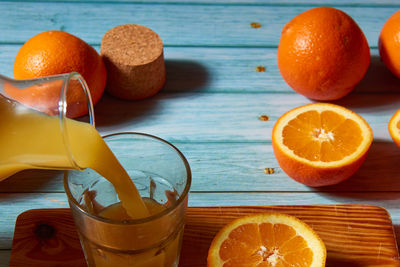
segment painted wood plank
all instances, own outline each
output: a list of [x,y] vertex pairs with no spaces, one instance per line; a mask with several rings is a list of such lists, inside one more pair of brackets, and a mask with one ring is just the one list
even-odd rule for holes
[[[196,5],[200,4],[219,5],[223,4],[224,5],[284,5],[290,7],[294,5],[320,5],[322,1],[312,0],[134,0],[136,1],[128,0],[64,0],[64,2],[75,2],[96,3],[100,2],[109,3],[124,3],[147,4],[189,4]],[[324,5],[357,6],[395,6],[399,5],[398,0],[382,0],[378,1],[374,0],[331,0],[327,1],[323,1]],[[18,0],[18,2],[34,2],[37,0]],[[55,0],[40,0],[43,2],[55,2]],[[0,0],[0,2],[5,1],[10,1],[8,0]]]
[[[246,142],[250,141],[265,142],[271,140],[272,127],[277,119],[284,113],[293,108],[313,102],[298,94],[216,94],[202,93],[170,94],[162,93],[151,99],[137,102],[122,101],[111,97],[104,97],[95,109],[97,127],[100,133],[105,134],[118,131],[135,131],[151,133],[173,142],[191,141],[198,142]],[[353,94],[341,100],[334,102],[350,109],[364,117],[374,131],[375,140],[391,141],[390,135],[387,130],[387,125],[391,117],[399,107],[400,94],[367,95],[363,94]],[[269,121],[263,121],[259,119],[260,114],[269,116]]]
[[[337,185],[319,188],[311,188],[303,185],[289,178],[280,168],[273,153],[271,145],[266,143],[173,143],[177,148],[181,150],[188,160],[192,171],[192,192],[312,192],[320,193],[325,192],[342,192],[350,191],[373,192],[381,191],[385,192],[392,191],[400,191],[400,149],[395,146],[393,142],[387,142],[375,141],[365,162],[356,174],[348,180]],[[57,171],[47,171],[32,170],[19,173],[0,182],[0,192],[6,193],[21,192],[64,192],[63,181],[63,172]],[[270,168],[270,173],[265,172],[265,168]]]
[[[289,87],[280,74],[277,64],[277,48],[208,48],[186,47],[166,47],[165,54],[167,74],[167,81],[164,92],[214,92],[257,93],[268,92],[275,93],[279,92],[296,93],[293,89]],[[368,70],[363,79],[356,87],[354,93],[387,93],[391,92],[396,93],[400,93],[400,79],[394,76],[386,67],[383,63],[380,58],[378,49],[373,48],[371,51],[371,62]],[[258,68],[264,66],[264,70]]]
[[[336,192],[315,194],[311,193],[247,193],[191,193],[189,197],[189,206],[245,206],[268,205],[302,205],[325,204],[368,204],[382,207],[388,210],[391,216],[396,232],[398,232],[398,226],[400,223],[400,209],[398,203],[400,196],[400,192],[388,192],[366,193],[361,192],[355,193],[344,193]],[[43,194],[33,194],[0,194],[0,212],[0,249],[10,249],[14,230],[15,222],[18,215],[26,210],[40,208],[61,208],[68,207],[66,203],[67,199],[65,193]]]
[[[153,29],[161,36],[167,46],[175,45],[196,46],[246,46],[277,47],[282,27],[296,15],[312,7],[310,6],[268,6],[224,5],[179,5],[157,4],[105,3],[100,2],[95,5],[88,3],[61,2],[26,2],[22,4],[18,2],[0,2],[4,24],[0,24],[0,43],[23,43],[37,33],[52,29],[64,30],[80,37],[91,44],[99,44],[105,32],[116,25],[133,23],[144,25]],[[340,7],[346,12],[360,25],[366,36],[371,47],[376,47],[379,33],[384,23],[399,7]],[[259,28],[251,28],[251,22],[259,22],[263,26]]]
[[[212,92],[245,93],[282,92],[295,93],[283,80],[277,67],[276,48],[210,48],[188,47],[168,47],[164,48],[167,74],[167,82],[162,92]],[[378,49],[372,49],[371,54],[371,64],[369,70],[360,84],[356,87],[355,92],[360,93],[386,93],[391,92],[396,93],[400,93],[400,80],[390,73],[380,59]],[[21,45],[2,45],[0,48],[0,73],[9,77],[13,77],[13,63],[16,55]],[[258,71],[256,67],[264,67],[266,71]],[[99,50],[98,46],[94,47]]]

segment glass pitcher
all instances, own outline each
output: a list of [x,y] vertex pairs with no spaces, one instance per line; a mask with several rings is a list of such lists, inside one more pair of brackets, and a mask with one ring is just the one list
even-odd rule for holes
[[71,118],[84,123],[88,123],[94,126],[94,117],[93,106],[89,90],[85,81],[79,73],[69,73],[27,80],[16,80],[0,75],[0,181],[24,169],[82,169],[75,160],[70,147],[67,133]]

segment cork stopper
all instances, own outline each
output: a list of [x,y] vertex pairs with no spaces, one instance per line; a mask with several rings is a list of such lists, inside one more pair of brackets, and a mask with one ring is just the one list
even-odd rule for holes
[[142,25],[126,24],[117,26],[106,32],[101,41],[101,51],[100,53],[103,58],[107,71],[107,81],[106,90],[111,94],[120,98],[133,100],[142,99],[155,95],[165,85],[166,77],[165,66],[163,52],[163,44],[161,38],[152,30]]

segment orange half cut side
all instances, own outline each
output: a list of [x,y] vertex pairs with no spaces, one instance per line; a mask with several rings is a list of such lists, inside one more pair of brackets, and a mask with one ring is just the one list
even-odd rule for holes
[[358,170],[364,160],[372,142],[373,136],[371,128],[368,124],[362,117],[348,109],[338,105],[323,103],[315,103],[302,106],[291,110],[280,117],[274,126],[272,136],[272,143],[275,155],[280,166],[290,177],[304,184],[311,186],[322,186],[336,184],[348,178]]
[[284,267],[288,266],[311,267],[320,267],[325,266],[326,256],[326,248],[323,242],[314,230],[305,223],[295,217],[284,214],[276,213],[264,213],[239,218],[225,226],[215,237],[209,249],[207,262],[209,267]]

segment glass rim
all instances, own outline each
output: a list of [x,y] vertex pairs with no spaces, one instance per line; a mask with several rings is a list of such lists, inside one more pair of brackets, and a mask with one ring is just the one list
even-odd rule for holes
[[67,98],[68,85],[72,78],[76,78],[79,82],[85,94],[88,105],[88,112],[87,116],[89,117],[89,122],[94,128],[95,126],[94,109],[89,87],[88,86],[85,80],[81,74],[77,72],[72,72],[56,75],[45,77],[43,77],[50,80],[55,78],[63,77],[64,81],[61,90],[59,104],[59,115],[62,122],[67,116],[67,111],[68,107]]
[[94,109],[89,88],[85,80],[81,74],[77,72],[71,72],[58,75],[49,76],[44,78],[48,80],[56,79],[62,77],[63,83],[61,88],[59,101],[58,106],[58,115],[60,122],[60,127],[62,135],[63,140],[66,148],[69,154],[69,158],[71,166],[75,166],[76,169],[80,169],[80,167],[76,162],[73,154],[70,149],[70,145],[68,135],[68,129],[66,121],[67,117],[68,102],[67,101],[67,94],[69,82],[74,78],[78,80],[85,95],[88,106],[88,110],[89,124],[95,127]]
[[72,171],[80,171],[78,170],[64,170],[64,178],[63,180],[65,192],[67,195],[69,202],[73,204],[81,213],[94,219],[105,223],[117,225],[136,225],[146,223],[163,217],[176,209],[185,200],[189,193],[192,180],[192,176],[190,166],[187,160],[183,154],[179,149],[169,142],[159,137],[150,134],[138,132],[119,132],[115,133],[109,134],[102,136],[103,139],[109,137],[127,135],[131,135],[138,136],[147,137],[161,142],[173,149],[178,155],[184,164],[186,172],[186,182],[185,187],[182,193],[174,204],[162,211],[148,217],[137,219],[131,219],[119,221],[114,220],[94,215],[86,211],[81,207],[77,201],[72,195],[69,189],[68,182],[68,173]]

